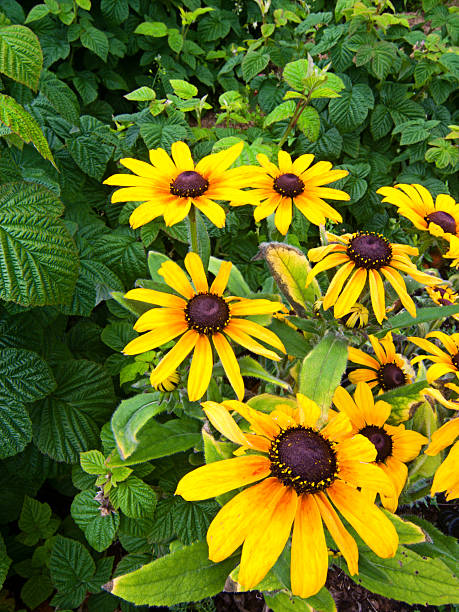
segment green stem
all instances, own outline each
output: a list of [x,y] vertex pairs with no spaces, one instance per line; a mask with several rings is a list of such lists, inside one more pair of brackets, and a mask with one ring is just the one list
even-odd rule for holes
[[196,213],[194,205],[192,205],[188,216],[190,227],[190,250],[198,254],[198,239],[197,232]]
[[305,100],[301,99],[299,101],[292,117],[284,133],[279,142],[278,146],[278,150],[280,150],[287,139],[290,132],[295,126],[299,119],[299,118],[306,107],[308,106],[312,92],[312,89]]

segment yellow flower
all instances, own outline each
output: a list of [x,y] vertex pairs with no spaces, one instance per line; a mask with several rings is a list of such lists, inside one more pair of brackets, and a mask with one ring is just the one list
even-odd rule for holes
[[[327,217],[336,222],[342,222],[342,216],[324,201],[323,198],[347,201],[351,198],[347,193],[340,190],[324,187],[323,185],[331,183],[348,175],[348,170],[332,170],[331,162],[321,161],[311,166],[315,155],[309,154],[302,155],[293,162],[290,155],[284,151],[278,151],[278,166],[269,161],[268,157],[263,154],[256,155],[261,167],[252,168],[250,186],[256,188],[251,192],[259,201],[255,208],[254,215],[255,220],[259,221],[275,213],[275,225],[279,232],[285,235],[291,223],[293,214],[292,203],[312,223],[316,225],[324,225]],[[233,201],[233,205],[241,204]]]
[[[390,492],[393,486],[382,470],[370,464],[376,458],[376,449],[364,436],[349,436],[350,422],[343,414],[332,419],[321,429],[315,427],[320,414],[320,408],[305,396],[298,394],[296,409],[288,405],[281,399],[272,414],[261,413],[238,401],[206,402],[202,404],[210,421],[224,436],[244,449],[251,449],[252,453],[202,466],[184,476],[178,485],[176,493],[188,500],[207,499],[258,481],[263,481],[235,495],[217,514],[208,530],[209,558],[216,563],[226,559],[243,543],[238,581],[247,590],[258,584],[272,567],[287,543],[293,525],[291,552],[291,585],[293,594],[307,598],[318,592],[325,582],[328,568],[328,556],[323,523],[341,551],[351,574],[358,573],[358,549],[355,541],[344,526],[335,509],[339,511],[371,549],[382,558],[394,556],[398,545],[398,536],[392,524],[359,488]],[[249,422],[252,433],[243,433],[228,411],[233,409]]]
[[369,315],[369,311],[366,307],[359,303],[355,303],[355,304],[346,315],[342,316],[346,327],[351,328],[361,328],[366,326],[368,322]]
[[[446,399],[439,389],[433,388],[426,388],[428,389],[423,389],[421,393],[425,396],[429,396],[444,406],[453,410],[459,410],[459,397],[454,398]],[[455,393],[459,395],[459,386],[453,383],[446,383],[444,386],[447,388],[452,389]]]
[[382,201],[397,205],[399,213],[409,219],[417,229],[428,231],[432,236],[442,237],[449,240],[451,236],[459,234],[459,204],[450,196],[446,194],[439,194],[434,204],[431,194],[426,188],[418,184],[399,184],[394,187],[382,187],[376,192],[384,196]]
[[391,244],[383,235],[372,232],[359,232],[340,236],[327,233],[330,244],[309,250],[308,257],[312,262],[320,262],[308,273],[307,286],[318,273],[344,263],[335,275],[324,297],[323,307],[325,311],[334,304],[334,317],[340,318],[347,314],[360,296],[368,279],[372,305],[377,320],[380,324],[385,317],[385,294],[382,275],[388,280],[400,298],[401,302],[412,316],[416,316],[415,304],[407,292],[405,282],[398,270],[410,276],[419,282],[429,285],[442,284],[442,280],[419,271],[411,261],[408,255],[418,255],[418,249],[407,245]]
[[407,479],[408,471],[405,463],[417,457],[422,446],[429,441],[426,437],[417,432],[405,429],[404,425],[393,426],[386,424],[391,412],[391,405],[383,401],[379,401],[375,403],[369,386],[361,381],[357,386],[353,397],[343,388],[338,386],[333,398],[333,402],[340,411],[347,415],[353,425],[352,434],[362,434],[373,443],[377,451],[375,465],[387,475],[393,484],[393,489],[390,495],[380,492],[381,500],[385,508],[393,512],[397,510],[398,499]]
[[349,380],[354,384],[363,381],[367,383],[371,389],[380,385],[380,393],[408,384],[412,383],[414,378],[412,370],[402,355],[396,353],[394,344],[392,338],[392,333],[388,332],[383,340],[378,340],[374,335],[369,335],[369,339],[373,348],[376,357],[374,357],[359,349],[352,347],[348,347],[348,359],[352,362],[366,367],[363,369],[356,369],[349,374]]
[[236,357],[226,337],[253,352],[273,360],[280,360],[279,356],[255,340],[252,336],[285,353],[284,345],[275,334],[253,321],[240,318],[249,315],[272,314],[285,308],[282,304],[264,299],[249,299],[234,297],[223,297],[231,269],[231,262],[223,262],[215,279],[209,288],[201,260],[197,254],[189,252],[185,258],[185,266],[191,277],[194,288],[181,268],[172,261],[164,262],[158,272],[164,280],[178,295],[147,289],[135,289],[128,292],[124,297],[158,306],[149,310],[140,316],[133,328],[139,332],[147,332],[130,342],[124,349],[124,354],[133,355],[154,349],[180,336],[182,336],[151,373],[150,382],[155,388],[169,377],[194,348],[188,379],[188,395],[191,401],[198,400],[207,390],[213,370],[212,343],[215,348],[228,378],[238,398],[243,399],[244,385]]
[[459,379],[459,333],[455,333],[450,336],[440,331],[435,331],[427,334],[426,338],[434,337],[441,341],[447,352],[445,352],[436,345],[423,338],[411,337],[407,339],[431,354],[417,356],[410,361],[413,364],[426,359],[433,361],[434,365],[430,366],[427,371],[427,381],[431,383],[442,376],[448,373],[454,373]]
[[454,260],[450,264],[451,267],[459,267],[459,238],[456,236],[452,236],[450,240],[450,247],[448,251],[444,255],[445,258],[448,258]]
[[164,393],[173,391],[177,388],[180,382],[180,375],[178,371],[174,371],[172,374],[159,383],[153,388]]
[[[459,461],[459,441],[456,441],[452,447],[449,453],[442,463],[437,469],[434,477],[431,489],[431,495],[442,491],[446,491],[446,501],[459,498],[459,473],[458,469]],[[435,455],[448,446],[452,444],[459,435],[459,417],[456,417],[446,423],[432,434],[432,440],[425,452],[428,455]]]
[[[440,306],[444,306],[453,305],[457,303],[459,296],[450,286],[446,285],[440,285],[442,286],[430,287],[426,287],[426,290],[429,296],[434,302],[436,304]],[[457,315],[452,315],[452,318],[459,320],[459,314],[455,314]]]
[[112,194],[111,202],[139,201],[143,203],[134,210],[130,217],[130,223],[133,228],[141,226],[160,216],[164,217],[165,225],[171,226],[183,220],[189,213],[193,204],[218,227],[224,227],[226,215],[224,209],[214,200],[228,200],[239,205],[253,203],[253,197],[250,193],[240,190],[250,183],[250,166],[242,166],[238,168],[228,169],[241,153],[243,146],[242,142],[218,153],[206,156],[195,165],[188,146],[183,142],[179,141],[173,143],[171,148],[172,158],[161,148],[148,151],[151,164],[131,158],[120,159],[120,163],[136,174],[116,174],[105,180],[104,184],[123,187]]

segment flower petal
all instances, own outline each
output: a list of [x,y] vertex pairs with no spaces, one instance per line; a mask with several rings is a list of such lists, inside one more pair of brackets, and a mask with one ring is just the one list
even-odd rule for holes
[[208,284],[206,276],[203,265],[201,259],[198,254],[193,252],[189,252],[186,256],[184,262],[187,270],[195,287],[197,293],[208,293]]
[[160,306],[185,309],[186,305],[186,302],[183,298],[167,293],[149,289],[139,288],[128,291],[124,296],[124,298],[132,300],[139,301]]
[[210,293],[213,293],[222,296],[226,288],[230,275],[232,267],[232,262],[222,261],[218,271],[217,275],[212,284],[210,288]]
[[150,381],[152,386],[155,387],[159,384],[166,378],[172,374],[192,350],[198,340],[199,334],[193,330],[188,330],[179,340],[175,345],[163,358],[150,375]]
[[123,353],[127,355],[136,355],[156,348],[168,342],[186,331],[188,327],[185,321],[177,321],[170,324],[166,327],[159,328],[141,335],[128,343],[123,349]]
[[190,401],[197,401],[204,395],[209,385],[212,374],[213,365],[212,350],[209,338],[204,334],[199,335],[196,343],[188,377],[188,384],[187,388]]
[[172,157],[176,165],[180,172],[187,171],[194,171],[194,163],[191,154],[190,150],[187,144],[181,141],[177,141],[172,143],[171,150]]
[[250,351],[276,361],[280,361],[280,357],[274,352],[266,348],[251,337],[237,326],[233,325],[232,319],[229,324],[225,327],[224,332],[233,340]]
[[158,274],[162,276],[167,284],[173,289],[188,299],[194,298],[195,292],[184,272],[174,261],[165,261],[158,270]]
[[233,350],[223,334],[217,333],[212,336],[213,342],[224,369],[229,381],[235,392],[238,399],[242,400],[244,396],[244,384],[237,360]]

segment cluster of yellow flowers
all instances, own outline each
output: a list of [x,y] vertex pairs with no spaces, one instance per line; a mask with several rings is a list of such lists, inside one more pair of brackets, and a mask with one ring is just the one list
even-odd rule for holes
[[[396,351],[390,331],[382,340],[369,336],[375,357],[350,346],[349,361],[362,367],[351,371],[349,381],[356,385],[353,398],[342,385],[336,389],[327,419],[324,423],[318,405],[300,393],[294,398],[280,397],[269,414],[255,410],[244,402],[244,382],[231,341],[254,353],[276,361],[286,349],[276,334],[247,316],[287,313],[281,301],[225,296],[232,264],[224,261],[210,286],[200,256],[190,251],[184,261],[187,272],[170,260],[158,270],[171,292],[140,288],[129,291],[125,297],[153,306],[138,318],[134,328],[142,334],[125,347],[124,354],[135,355],[177,340],[151,374],[151,384],[158,389],[172,376],[177,384],[177,368],[193,352],[187,383],[189,399],[200,400],[211,382],[214,348],[238,399],[218,403],[206,400],[202,405],[209,420],[224,437],[239,446],[235,457],[199,467],[180,480],[176,493],[191,501],[211,498],[251,484],[222,507],[208,529],[209,558],[219,563],[243,544],[238,581],[245,588],[255,587],[273,566],[291,536],[291,584],[293,593],[306,598],[318,592],[326,581],[328,561],[324,524],[346,561],[351,574],[358,573],[358,548],[339,516],[337,510],[376,554],[386,558],[395,555],[399,539],[392,522],[374,503],[378,493],[383,507],[394,513],[408,474],[407,462],[415,458],[429,440],[418,432],[388,424],[392,405],[373,399],[372,388],[383,392],[414,382],[413,366]],[[347,175],[345,170],[333,170],[330,162],[313,163],[313,155],[302,155],[293,162],[289,154],[280,150],[277,167],[264,155],[257,155],[260,166],[231,167],[242,151],[243,143],[204,158],[195,165],[185,142],[172,144],[172,160],[162,148],[150,151],[150,163],[125,158],[120,162],[135,174],[115,174],[104,183],[123,187],[113,193],[112,202],[141,201],[130,217],[131,226],[138,227],[162,215],[167,226],[183,220],[194,206],[220,228],[225,224],[225,210],[216,201],[228,200],[231,206],[253,205],[255,221],[275,213],[276,228],[285,236],[291,223],[293,205],[313,224],[324,225],[327,219],[340,223],[342,216],[322,199],[350,200],[345,192],[323,186]],[[380,324],[386,316],[384,280],[388,281],[409,313],[416,317],[416,307],[406,288],[402,273],[427,286],[435,298],[453,303],[457,297],[440,278],[419,271],[409,257],[419,254],[415,247],[390,243],[383,235],[364,231],[345,235],[325,234],[327,243],[308,251],[309,260],[316,263],[307,277],[308,285],[318,273],[340,266],[323,297],[323,309],[334,307],[334,317],[351,326],[362,326],[368,321],[369,311],[357,301],[367,285],[374,316]],[[426,189],[418,185],[399,185],[378,191],[418,228],[450,240],[450,256],[459,258],[459,228],[459,207],[449,195],[439,195],[435,203]],[[428,340],[412,337],[408,339],[429,354],[414,357],[412,364],[428,358],[435,363],[426,371],[429,384],[450,372],[459,377],[459,334],[430,333],[442,342],[445,352]],[[449,499],[459,497],[459,479],[455,465],[459,456],[458,441],[435,474],[431,492],[446,491]],[[459,417],[437,429],[425,453],[436,454],[451,444],[459,434]],[[457,411],[459,400],[447,400],[437,388],[428,388],[424,395]],[[449,384],[449,388],[459,395],[459,386]],[[233,418],[234,412],[242,418],[243,426]]]

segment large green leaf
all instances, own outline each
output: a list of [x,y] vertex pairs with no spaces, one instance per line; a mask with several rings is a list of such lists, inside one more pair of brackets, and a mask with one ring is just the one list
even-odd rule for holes
[[125,515],[134,518],[140,518],[152,516],[155,509],[157,500],[156,495],[151,487],[135,476],[130,475],[127,479],[117,484],[116,489],[114,486],[110,492],[110,500],[116,509],[120,508]]
[[344,339],[329,333],[319,343],[305,358],[302,365],[299,378],[299,391],[318,404],[322,411],[322,416],[326,415],[331,404],[333,395],[338,385],[339,385],[347,363],[347,344]]
[[13,397],[20,402],[32,402],[41,398],[47,395],[57,386],[51,370],[45,361],[34,352],[21,349],[8,348],[0,350],[0,395],[5,395]]
[[37,121],[13,98],[4,94],[0,94],[0,123],[5,125],[20,138],[23,142],[32,144],[37,150],[43,158],[49,160],[54,166],[55,163],[47,141]]
[[403,312],[389,318],[385,323],[383,329],[375,333],[376,336],[381,337],[391,330],[400,329],[417,325],[421,323],[431,322],[438,319],[442,319],[459,313],[459,305],[448,305],[446,306],[429,307],[427,308],[417,309],[416,317],[412,317],[408,312]]
[[97,447],[99,443],[99,424],[108,418],[115,402],[111,378],[101,365],[85,360],[75,360],[59,363],[54,371],[57,384],[56,390],[43,400],[32,405],[31,413],[35,443],[40,450],[59,462],[76,463],[79,459],[79,453]]
[[78,100],[75,94],[66,83],[59,79],[51,71],[43,71],[40,80],[40,91],[49,101],[54,109],[65,119],[75,125],[78,125],[80,110]]
[[0,396],[0,437],[1,441],[0,448],[0,459],[15,455],[23,450],[32,439],[32,423],[28,413],[24,405],[16,399],[14,399],[10,396]]
[[208,548],[206,542],[198,542],[160,558],[144,566],[140,569],[116,578],[104,586],[106,590],[121,598],[138,605],[172,606],[179,603],[200,600],[214,595],[222,590],[228,575],[237,562],[232,556],[221,563],[215,564],[208,559]]
[[95,564],[91,556],[85,547],[79,542],[62,536],[58,536],[55,541],[51,554],[49,567],[53,584],[59,591],[69,595],[70,602],[67,604],[73,608],[79,606],[86,595],[90,582],[93,577],[96,570]]
[[0,27],[0,72],[36,91],[43,62],[43,55],[38,38],[34,32],[25,26],[17,25],[8,25]]
[[62,205],[53,192],[37,185],[23,182],[3,185],[0,189],[0,298],[18,303],[24,306],[37,306],[68,303],[71,298],[74,289],[78,271],[78,260],[74,243],[63,223],[57,217],[62,213]]
[[94,498],[96,493],[95,489],[91,489],[80,492],[74,499],[71,508],[71,513],[72,517],[76,523],[83,531],[89,544],[97,551],[101,552],[109,547],[115,536],[119,523],[119,513],[101,514],[101,508],[99,503]]
[[373,94],[369,86],[361,83],[355,85],[351,91],[343,91],[340,97],[331,100],[329,104],[329,115],[331,120],[341,132],[347,132],[352,131],[363,123],[368,113],[369,109],[373,108],[374,102]]

